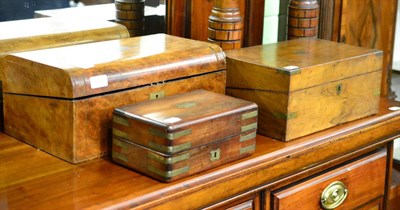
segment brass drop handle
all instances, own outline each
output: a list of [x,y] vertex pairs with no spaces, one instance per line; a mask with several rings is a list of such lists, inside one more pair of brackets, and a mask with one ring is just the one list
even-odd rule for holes
[[329,185],[325,188],[321,195],[321,204],[324,209],[334,209],[336,208],[343,203],[346,198],[348,194],[348,191],[346,187],[343,182],[339,181],[335,181]]

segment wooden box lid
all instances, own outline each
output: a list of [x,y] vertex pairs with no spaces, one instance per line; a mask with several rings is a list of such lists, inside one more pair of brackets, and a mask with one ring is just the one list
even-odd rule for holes
[[375,71],[381,70],[382,66],[382,51],[358,47],[340,43],[313,38],[299,39],[239,49],[237,50],[226,51],[227,61],[227,87],[274,91],[286,93],[311,87]]
[[[250,134],[246,138],[255,137],[257,125],[257,106],[255,103],[204,90],[196,90],[190,92],[158,99],[125,106],[115,109],[114,113],[113,134],[117,137],[126,139],[133,142],[166,154],[172,154],[184,150],[207,144],[211,142],[225,139],[245,133]],[[173,149],[163,150],[169,147]]]
[[2,62],[1,72],[3,80],[3,92],[21,94],[72,99],[82,97],[162,82],[225,69],[225,57],[221,47],[212,44],[163,34],[145,36],[71,46],[11,54],[5,57]]
[[3,55],[18,52],[41,49],[65,46],[75,44],[80,44],[92,42],[125,38],[129,38],[129,33],[125,27],[119,24],[107,21],[79,20],[80,21],[75,20],[55,18],[37,18],[35,19],[31,19],[11,21],[0,22],[0,41],[1,45],[0,52],[0,56]]

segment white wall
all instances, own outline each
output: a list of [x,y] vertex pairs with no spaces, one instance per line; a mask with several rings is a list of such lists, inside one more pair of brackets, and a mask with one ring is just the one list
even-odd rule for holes
[[278,36],[279,16],[279,12],[280,0],[265,0],[264,19],[263,35],[263,39],[262,43],[265,44],[274,43],[278,41]]
[[393,70],[395,70],[400,71],[400,2],[399,2],[397,10],[397,18],[396,23],[395,40],[394,49],[393,60],[393,67],[392,65]]

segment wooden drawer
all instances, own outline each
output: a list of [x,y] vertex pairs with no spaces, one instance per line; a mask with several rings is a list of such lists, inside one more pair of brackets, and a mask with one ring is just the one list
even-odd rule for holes
[[260,210],[260,195],[258,191],[254,193],[236,196],[222,201],[202,209],[203,210]]
[[[343,201],[336,209],[352,209],[356,208],[365,209],[381,209],[381,203],[384,193],[385,184],[386,154],[386,150],[381,150],[370,155],[343,166],[300,183],[286,188],[275,191],[272,196],[273,202],[273,209],[277,210],[320,209],[330,209],[322,207],[322,195],[325,191],[328,195],[341,194],[342,191],[346,196]],[[341,200],[340,195],[335,199]],[[337,181],[343,183],[342,187]],[[330,198],[326,197],[327,202]],[[332,207],[334,204],[328,205]]]

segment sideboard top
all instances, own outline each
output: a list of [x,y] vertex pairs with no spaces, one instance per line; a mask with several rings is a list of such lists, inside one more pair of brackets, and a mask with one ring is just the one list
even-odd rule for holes
[[[136,207],[145,208],[149,207],[190,209],[207,206],[216,200],[221,200],[257,187],[263,186],[268,187],[273,181],[285,178],[292,174],[306,171],[317,164],[329,167],[330,160],[340,157],[352,158],[351,153],[356,150],[370,150],[381,147],[387,142],[400,135],[400,110],[392,111],[388,107],[400,106],[400,102],[392,102],[382,98],[380,112],[376,115],[348,123],[288,142],[283,142],[262,136],[257,136],[257,148],[255,154],[247,158],[171,183],[162,183],[113,163],[107,158],[96,159],[79,165],[72,165],[32,147],[4,134],[0,134],[0,195],[11,210],[29,206],[33,209],[40,209],[53,208],[58,205],[66,209],[87,208],[93,209],[106,208],[132,208]],[[212,192],[214,196],[207,196]]]

